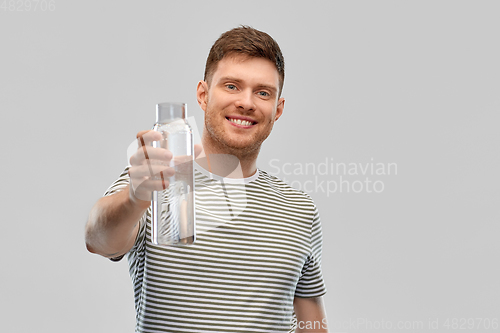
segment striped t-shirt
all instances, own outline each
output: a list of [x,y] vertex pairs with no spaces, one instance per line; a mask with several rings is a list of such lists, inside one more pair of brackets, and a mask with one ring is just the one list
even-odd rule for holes
[[[293,297],[318,297],[326,293],[320,265],[322,246],[322,232],[317,208],[309,196],[261,170],[251,177],[243,179],[221,178],[199,168],[195,175],[196,225],[196,241],[193,245],[173,246],[152,245],[150,209],[141,219],[139,232],[135,244],[128,254],[129,269],[134,288],[136,315],[136,332],[234,332],[243,333],[266,332],[294,332],[296,323],[293,305]],[[129,182],[127,168],[104,195],[110,195],[124,188]]]

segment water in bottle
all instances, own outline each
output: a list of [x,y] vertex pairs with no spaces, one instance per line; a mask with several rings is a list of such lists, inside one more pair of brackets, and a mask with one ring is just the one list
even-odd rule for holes
[[[193,132],[186,120],[186,104],[180,103],[163,103],[157,104],[156,117],[156,122],[153,129],[161,133],[163,137],[161,141],[152,142],[154,147],[166,148],[172,152],[173,156],[170,165],[176,173],[169,180],[169,186],[165,190],[153,192],[152,205],[152,225],[151,236],[153,244],[164,245],[191,244],[195,241],[196,233],[195,226],[194,181],[193,165],[194,159]],[[156,175],[160,180],[164,174]]]

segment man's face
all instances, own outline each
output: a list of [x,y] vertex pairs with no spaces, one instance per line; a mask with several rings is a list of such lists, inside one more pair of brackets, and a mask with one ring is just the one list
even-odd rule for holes
[[249,154],[258,153],[261,144],[269,136],[275,121],[282,115],[284,104],[284,99],[278,97],[279,85],[279,75],[273,63],[267,59],[248,57],[240,55],[224,57],[219,63],[211,79],[210,86],[202,80],[198,85],[197,94],[199,104],[205,112],[205,128],[203,136],[203,145],[209,145],[208,149],[215,153],[227,153],[238,156],[244,156]]

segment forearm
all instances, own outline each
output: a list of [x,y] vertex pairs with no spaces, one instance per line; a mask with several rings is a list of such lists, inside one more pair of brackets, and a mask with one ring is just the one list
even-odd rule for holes
[[294,302],[294,307],[297,319],[297,326],[296,333],[328,333],[328,325],[322,297],[306,298],[295,297]]
[[95,204],[90,213],[86,228],[85,237],[87,248],[90,252],[98,254],[107,257],[116,257],[128,252],[133,245],[139,228],[139,221],[149,206],[149,202],[135,199],[130,195],[128,185],[124,190],[109,196],[103,197]]

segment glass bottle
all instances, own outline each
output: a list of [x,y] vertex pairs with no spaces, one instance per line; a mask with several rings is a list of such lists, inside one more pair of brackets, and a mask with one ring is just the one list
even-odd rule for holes
[[[186,119],[187,104],[183,103],[159,103],[156,108],[156,122],[152,130],[160,132],[163,136],[162,140],[153,142],[153,147],[160,147],[170,150],[173,155],[170,165],[176,173],[169,178],[169,185],[164,191],[154,191],[152,197],[152,220],[151,239],[154,244],[161,245],[192,244],[195,240],[196,235],[195,224],[194,181],[193,165],[194,159],[193,132]],[[160,173],[156,179],[162,179],[164,174]]]

